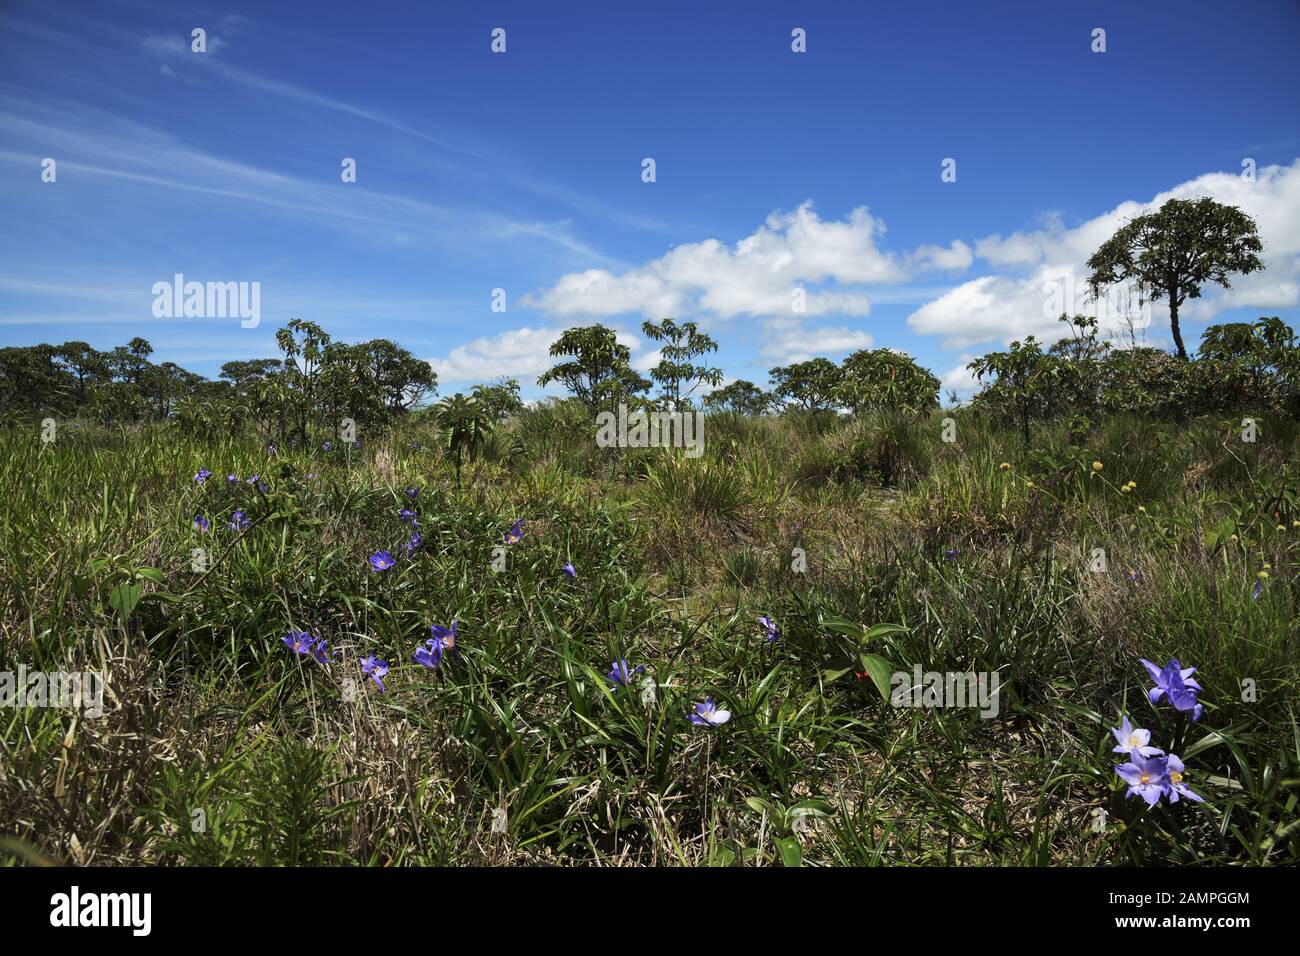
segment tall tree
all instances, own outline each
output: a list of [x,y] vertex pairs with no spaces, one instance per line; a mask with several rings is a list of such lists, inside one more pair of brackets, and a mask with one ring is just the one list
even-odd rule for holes
[[542,386],[558,381],[590,408],[607,407],[649,388],[651,383],[633,370],[630,365],[630,349],[617,341],[616,333],[602,324],[592,326],[569,328],[550,347],[550,355],[557,358],[567,356],[570,360],[559,363],[539,376],[538,384]]
[[666,408],[674,410],[691,404],[691,396],[701,384],[719,385],[724,376],[720,369],[693,364],[693,360],[708,353],[717,351],[718,345],[706,334],[698,331],[696,323],[689,321],[679,325],[670,317],[658,323],[647,321],[642,324],[643,332],[653,340],[663,343],[660,362],[650,371],[650,376],[661,387],[660,400]]
[[769,373],[774,389],[775,396],[784,401],[810,411],[820,411],[834,407],[837,390],[841,382],[843,373],[840,368],[828,359],[819,357],[805,361],[771,369]]
[[1204,284],[1213,283],[1229,288],[1231,274],[1248,274],[1264,267],[1258,254],[1262,248],[1254,220],[1238,208],[1205,197],[1197,200],[1168,200],[1158,211],[1137,217],[1122,227],[1093,254],[1087,264],[1091,272],[1089,283],[1095,297],[1103,287],[1132,279],[1142,293],[1168,302],[1171,330],[1179,359],[1188,358],[1179,324],[1179,309],[1187,299],[1200,298]]

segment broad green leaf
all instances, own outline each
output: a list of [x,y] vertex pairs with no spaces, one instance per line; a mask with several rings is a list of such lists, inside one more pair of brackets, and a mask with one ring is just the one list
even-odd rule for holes
[[877,655],[862,653],[860,657],[863,668],[871,677],[883,699],[888,700],[890,696],[891,683],[890,679],[894,669],[888,661]]

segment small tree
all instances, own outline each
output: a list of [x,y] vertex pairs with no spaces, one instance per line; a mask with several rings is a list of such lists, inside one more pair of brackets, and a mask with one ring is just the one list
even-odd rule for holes
[[994,380],[977,397],[976,402],[1003,411],[1019,424],[1025,446],[1029,444],[1031,418],[1043,415],[1047,410],[1047,402],[1054,380],[1059,376],[1062,362],[1054,356],[1044,353],[1033,336],[1028,336],[1024,342],[1012,341],[1008,351],[989,353],[975,360],[967,366],[982,383],[990,375]]
[[821,411],[834,407],[842,375],[841,369],[828,359],[819,357],[807,361],[771,369],[769,373],[774,386],[774,394],[780,399],[809,411]]
[[716,411],[731,411],[750,416],[758,416],[764,414],[770,407],[773,401],[773,395],[763,391],[752,383],[744,380],[737,380],[708,394],[703,400],[704,407]]
[[458,393],[441,401],[437,407],[437,422],[447,450],[454,456],[456,483],[460,485],[463,454],[467,453],[470,461],[475,460],[487,435],[495,428],[489,410],[476,399]]
[[707,353],[717,351],[718,345],[706,334],[699,332],[695,323],[689,321],[678,326],[672,318],[666,318],[659,323],[643,322],[642,331],[653,340],[664,343],[661,352],[661,360],[650,373],[651,377],[661,388],[660,401],[666,408],[674,410],[691,404],[691,395],[701,384],[718,385],[724,376],[720,369],[692,364],[692,360]]
[[1262,248],[1254,220],[1237,207],[1221,204],[1207,197],[1197,200],[1168,200],[1158,211],[1140,216],[1123,226],[1092,255],[1087,264],[1091,272],[1089,283],[1095,298],[1102,287],[1132,279],[1144,296],[1149,292],[1168,303],[1172,334],[1179,359],[1187,359],[1179,322],[1179,309],[1188,298],[1200,298],[1203,285],[1213,282],[1229,289],[1229,276],[1236,273],[1248,274],[1264,267],[1258,255]]
[[940,381],[928,370],[920,366],[908,355],[889,349],[857,350],[844,360],[836,397],[838,403],[859,413],[868,409],[902,410],[917,413],[937,407]]
[[565,331],[549,349],[551,357],[570,356],[569,360],[558,364],[539,376],[538,384],[544,387],[552,382],[560,382],[590,409],[610,406],[650,387],[650,382],[635,372],[630,365],[630,350],[618,342],[615,331],[597,323],[593,326],[572,328]]

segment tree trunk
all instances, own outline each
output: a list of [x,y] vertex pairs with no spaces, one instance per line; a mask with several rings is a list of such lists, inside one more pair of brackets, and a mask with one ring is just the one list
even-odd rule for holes
[[1175,284],[1170,290],[1169,300],[1171,332],[1176,348],[1177,356],[1183,360],[1187,360],[1187,356],[1180,330],[1178,312],[1179,305],[1178,290]]

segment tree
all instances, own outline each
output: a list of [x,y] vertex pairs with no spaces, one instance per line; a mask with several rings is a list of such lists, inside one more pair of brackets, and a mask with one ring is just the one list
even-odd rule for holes
[[810,411],[818,411],[833,408],[836,400],[836,393],[842,378],[842,370],[828,359],[819,357],[806,361],[772,369],[769,373],[774,384],[774,394],[782,400]]
[[569,328],[559,337],[549,350],[552,357],[569,356],[571,360],[557,364],[538,378],[538,384],[543,387],[555,381],[560,382],[590,409],[611,406],[649,388],[651,383],[633,370],[630,365],[630,349],[617,342],[615,331],[597,323],[593,326]]
[[717,351],[718,345],[706,334],[699,332],[696,323],[688,321],[679,326],[669,317],[658,323],[647,321],[643,323],[642,330],[650,339],[665,343],[661,350],[661,361],[650,371],[650,376],[661,388],[660,401],[665,408],[672,410],[690,406],[692,393],[702,384],[719,385],[724,375],[720,369],[691,364],[693,359],[708,353]]
[[76,380],[76,404],[78,408],[84,407],[88,401],[90,388],[107,382],[110,378],[109,356],[93,348],[85,341],[69,341],[55,349],[55,356]]
[[1024,342],[1012,341],[1008,351],[989,353],[966,366],[983,382],[988,375],[995,380],[977,396],[976,403],[991,407],[1006,414],[1020,425],[1024,444],[1029,445],[1031,417],[1045,417],[1053,384],[1061,372],[1063,360],[1044,352],[1033,336],[1028,336]]
[[844,360],[839,384],[836,390],[836,402],[859,413],[868,409],[902,410],[917,413],[937,407],[940,381],[928,370],[920,366],[908,355],[891,349],[858,350]]
[[1200,298],[1203,286],[1210,282],[1230,288],[1229,275],[1248,274],[1264,268],[1258,254],[1262,248],[1253,219],[1237,207],[1221,204],[1207,197],[1196,200],[1168,200],[1158,211],[1137,217],[1122,227],[1093,254],[1087,264],[1091,272],[1089,283],[1095,298],[1102,287],[1133,279],[1142,295],[1151,294],[1168,302],[1172,334],[1179,359],[1187,359],[1179,322],[1179,309],[1187,299]]
[[737,380],[708,394],[703,400],[704,407],[716,411],[731,411],[750,416],[758,416],[764,414],[773,403],[773,396],[763,391],[752,383],[744,380]]
[[499,422],[519,412],[524,405],[520,397],[520,385],[517,379],[504,377],[491,385],[480,384],[474,387],[472,394],[487,410],[492,421]]
[[476,399],[459,393],[440,402],[436,410],[437,422],[447,450],[454,455],[457,486],[461,483],[462,453],[467,452],[471,461],[475,459],[486,437],[495,428],[489,410]]

